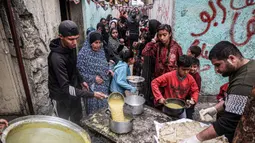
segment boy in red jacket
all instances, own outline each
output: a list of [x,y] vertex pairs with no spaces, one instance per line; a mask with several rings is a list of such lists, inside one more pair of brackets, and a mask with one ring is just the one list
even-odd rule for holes
[[[195,80],[194,79],[189,73],[191,66],[191,58],[186,55],[180,56],[177,62],[177,66],[178,66],[177,70],[172,71],[162,75],[155,79],[151,82],[152,91],[155,98],[155,104],[164,104],[167,98],[178,98],[184,100],[185,100],[187,95],[190,94],[191,96],[191,100],[189,100],[185,101],[189,104],[193,105],[198,102],[199,90]],[[164,91],[164,92],[163,96],[159,89],[163,87]]]

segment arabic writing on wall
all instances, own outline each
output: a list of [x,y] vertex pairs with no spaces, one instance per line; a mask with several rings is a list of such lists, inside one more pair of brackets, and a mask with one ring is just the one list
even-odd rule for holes
[[235,44],[247,58],[254,58],[255,50],[254,46],[255,42],[255,0],[232,0],[228,1],[218,0],[194,0],[192,1],[185,0],[181,1],[176,1],[175,6],[175,12],[174,37],[182,47],[184,54],[191,45],[196,45],[201,46],[202,52],[199,58],[201,65],[202,87],[202,91],[206,94],[217,94],[217,90],[219,89],[220,85],[224,84],[227,80],[218,75],[215,74],[214,69],[209,60],[208,61],[209,52],[214,45],[220,41],[225,40],[229,41]]

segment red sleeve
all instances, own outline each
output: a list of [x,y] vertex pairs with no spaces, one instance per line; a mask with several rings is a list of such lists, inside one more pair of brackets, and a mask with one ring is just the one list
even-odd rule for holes
[[191,95],[191,99],[192,97],[196,103],[198,102],[199,92],[199,91],[196,81],[194,80],[195,79],[190,76],[190,81],[191,87],[190,91]]
[[152,56],[156,54],[156,43],[150,42],[148,43],[147,43],[145,47],[142,51],[142,55],[145,56]]
[[227,91],[228,85],[228,83],[226,83],[220,87],[220,91],[218,95],[216,97],[218,101],[223,98],[224,98],[225,95],[223,94]]
[[160,87],[168,86],[167,85],[168,81],[167,80],[169,77],[171,73],[168,73],[164,74],[160,76],[153,80],[152,79],[151,85],[152,91],[155,98],[156,103],[159,99],[163,98],[163,96],[160,91],[159,88]]

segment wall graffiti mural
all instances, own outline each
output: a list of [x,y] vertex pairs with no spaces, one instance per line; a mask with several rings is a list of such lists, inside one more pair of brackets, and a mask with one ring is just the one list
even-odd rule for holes
[[191,45],[196,45],[201,47],[202,52],[199,58],[201,66],[200,69],[200,73],[202,77],[202,92],[205,94],[209,94],[213,95],[217,94],[220,86],[226,82],[227,82],[227,78],[224,78],[219,75],[215,73],[214,68],[211,63],[208,57],[209,56],[209,52],[214,45],[220,41],[225,40],[229,41],[235,44],[247,58],[255,58],[255,13],[255,0],[231,0],[227,1],[219,0],[194,0],[192,1],[185,0],[181,1],[175,1],[175,23],[173,28],[174,30],[174,37],[182,47],[184,54]]

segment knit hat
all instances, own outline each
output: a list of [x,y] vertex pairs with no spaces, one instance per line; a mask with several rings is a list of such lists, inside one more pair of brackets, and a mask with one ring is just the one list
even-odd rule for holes
[[74,22],[70,20],[64,20],[66,21],[62,21],[59,26],[59,34],[60,34],[64,37],[70,36],[74,36],[79,35],[79,32],[78,27],[75,22]]
[[89,38],[90,45],[91,44],[97,40],[103,41],[102,40],[102,35],[100,33],[96,32],[91,32],[89,36],[90,40]]

